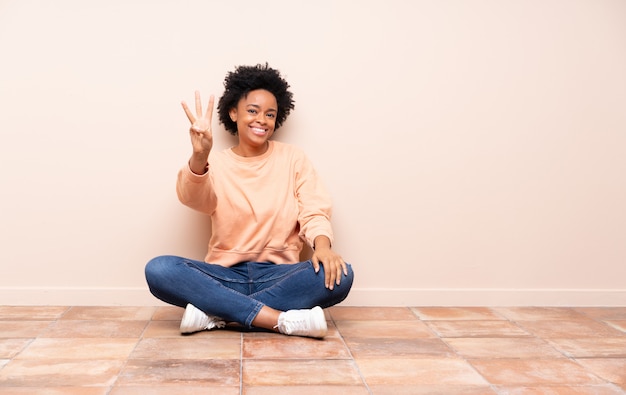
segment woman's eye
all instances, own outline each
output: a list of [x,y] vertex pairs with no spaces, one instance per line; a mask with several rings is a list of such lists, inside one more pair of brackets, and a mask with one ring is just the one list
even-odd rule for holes
[[248,113],[252,114],[256,114],[256,110],[252,109],[250,109],[249,108]]
[[273,113],[269,113],[271,114],[267,114],[267,117],[271,118],[275,118],[276,115]]

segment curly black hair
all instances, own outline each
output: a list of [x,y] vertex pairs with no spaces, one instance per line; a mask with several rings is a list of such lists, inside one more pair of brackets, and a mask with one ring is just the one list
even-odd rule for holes
[[229,112],[232,108],[236,108],[239,102],[242,98],[246,97],[249,92],[259,89],[267,90],[275,96],[277,102],[278,110],[275,122],[275,129],[278,129],[286,119],[295,106],[292,93],[288,90],[290,86],[277,69],[270,68],[267,63],[265,65],[259,64],[255,66],[239,66],[233,71],[228,73],[224,81],[225,90],[223,94],[219,99],[217,108],[220,122],[224,125],[226,130],[233,135],[237,134],[237,124],[231,120]]

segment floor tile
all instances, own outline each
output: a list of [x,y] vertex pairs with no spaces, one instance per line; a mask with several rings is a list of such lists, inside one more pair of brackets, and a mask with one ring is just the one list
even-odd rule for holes
[[347,359],[351,358],[349,351],[342,340],[338,338],[326,338],[323,340],[298,337],[290,337],[278,335],[270,337],[252,337],[244,336],[243,345],[243,358],[250,359]]
[[396,321],[401,320],[407,320],[412,321],[417,320],[416,315],[412,312],[410,308],[404,307],[388,307],[384,308],[376,307],[366,307],[337,306],[326,309],[333,320],[370,320],[383,321],[392,320]]
[[130,359],[120,374],[115,385],[120,387],[133,386],[131,387],[144,386],[148,387],[156,385],[163,386],[178,386],[227,387],[239,386],[240,380],[240,363],[238,359],[204,359],[200,360],[188,359],[181,360],[171,359],[166,360],[150,359]]
[[183,337],[196,338],[212,337],[219,338],[241,338],[241,332],[237,330],[223,329],[213,329],[215,330],[197,332],[189,335],[181,335],[180,330],[180,321],[164,320],[150,321],[146,327],[142,335],[143,338],[153,338],[162,337],[179,338]]
[[551,321],[560,320],[575,320],[588,318],[586,315],[571,308],[553,307],[498,307],[493,310],[510,320],[517,321],[522,321],[545,320]]
[[3,395],[107,395],[109,390],[108,387],[65,387],[61,386],[57,387],[52,387],[44,386],[42,387],[3,387],[1,391]]
[[0,338],[33,338],[38,336],[50,325],[57,321],[49,321],[45,320],[37,321],[24,320],[20,321],[0,321]]
[[422,385],[413,384],[409,385],[378,385],[368,386],[374,395],[495,395],[496,393],[490,386],[474,386],[452,385]]
[[15,357],[31,343],[32,343],[34,339],[18,339],[0,339],[0,359],[10,359]]
[[580,364],[588,369],[600,377],[610,382],[618,385],[626,391],[626,358],[583,358],[575,360]]
[[182,384],[170,386],[164,386],[157,384],[152,386],[124,387],[115,387],[106,395],[196,395],[200,394],[205,395],[240,395],[239,389],[239,385],[233,386],[203,386],[195,384]]
[[310,385],[340,385],[351,386],[363,384],[353,360],[243,360],[243,386],[282,386],[287,385],[291,386]]
[[241,340],[237,338],[186,336],[180,336],[177,338],[151,338],[141,339],[136,347],[130,356],[131,359],[146,359],[150,360],[157,359],[161,360],[172,359],[182,360],[187,359],[201,360],[206,359],[239,359],[241,355]]
[[0,338],[0,359],[9,359],[13,358],[17,355],[31,343],[34,339],[26,338],[28,339],[20,338],[12,338],[6,339]]
[[0,320],[21,320],[28,321],[47,320],[47,321],[59,319],[69,308],[65,306],[0,306]]
[[584,307],[580,308],[573,309],[584,314],[591,317],[603,320],[626,320],[626,307]]
[[412,309],[420,319],[425,320],[501,320],[504,319],[490,308],[484,307],[414,307]]
[[565,358],[562,354],[543,340],[535,338],[452,338],[443,340],[462,356],[469,359],[498,358]]
[[299,386],[245,386],[242,393],[244,395],[291,395],[295,394],[302,395],[317,395],[321,394],[328,395],[369,395],[369,392],[365,386],[328,385],[303,385]]
[[334,337],[342,337],[338,330],[337,326],[336,328],[336,323],[332,321],[327,321],[327,325],[328,331],[325,337],[325,338]]
[[425,321],[426,325],[435,333],[439,336],[444,338],[465,337],[522,337],[531,335],[518,326],[511,322],[507,321],[497,321],[487,320],[483,321],[477,320],[469,320],[453,321],[441,320],[439,321]]
[[335,324],[344,338],[356,337],[363,338],[432,338],[436,337],[435,335],[425,323],[417,321],[336,321]]
[[626,320],[606,320],[605,323],[618,330],[626,334]]
[[577,320],[539,321],[517,321],[518,325],[525,330],[536,336],[544,338],[582,338],[587,337],[591,338],[600,337],[620,337],[625,335],[622,332],[602,322],[595,321],[590,319],[579,319]]
[[163,337],[173,337],[177,338],[181,336],[179,329],[180,325],[180,321],[175,321],[163,320],[153,321],[155,320],[149,322],[144,331],[142,335],[144,338]]
[[[228,331],[234,333],[238,333],[247,338],[275,338],[277,337],[284,338],[285,336],[270,330],[254,328],[244,328],[237,326],[230,326],[233,324],[227,324],[227,326],[220,331]],[[327,326],[328,330],[324,340],[334,338],[342,338],[338,331],[335,325],[332,321],[327,321]]]
[[385,385],[413,385],[426,386],[435,385],[458,386],[484,386],[488,384],[466,361],[456,358],[432,358],[404,359],[394,358],[364,359],[354,358],[368,386]]
[[324,394],[359,395],[448,394],[453,395],[510,394],[547,395],[594,394],[599,395],[626,394],[626,307],[359,307],[337,306],[325,310],[329,331],[324,340],[285,336],[264,330],[247,329],[233,324],[222,330],[204,331],[187,336],[179,334],[179,325],[184,309],[163,305],[147,307],[79,306],[0,306],[0,394],[134,395],[201,394],[237,395]]
[[595,375],[586,370],[576,363],[568,359],[484,359],[482,360],[470,360],[469,362],[475,367],[477,371],[491,383],[497,385],[521,385],[525,386],[532,385],[576,385],[603,384],[602,380]]
[[156,308],[153,314],[152,319],[154,321],[168,320],[169,321],[176,321],[180,322],[184,313],[185,309],[175,306],[161,306]]
[[72,320],[59,320],[49,325],[46,330],[41,333],[40,337],[55,338],[123,338],[140,337],[148,322],[146,321],[128,321],[106,320],[94,321]]
[[122,360],[98,360],[86,358],[81,360],[13,360],[0,371],[0,388],[9,387],[52,387],[95,386],[111,386],[115,380],[121,368],[126,362]]
[[623,391],[617,387],[609,384],[602,385],[570,386],[565,385],[561,386],[532,386],[510,387],[502,386],[496,387],[498,394],[503,395],[624,395]]
[[626,358],[626,336],[619,338],[591,338],[569,339],[548,339],[547,341],[554,347],[569,357],[580,358],[609,357],[619,357]]
[[145,385],[136,387],[132,386],[114,387],[108,395],[199,395],[240,395],[240,390],[239,385],[235,386],[219,386],[215,385],[211,386],[203,386],[196,384],[178,384],[170,386],[163,386],[159,384],[156,384],[152,386]]
[[74,359],[126,359],[137,344],[138,339],[132,338],[120,338],[116,339],[98,338],[37,338],[24,349],[15,359],[45,360]]
[[393,339],[376,338],[372,339],[366,338],[352,338],[345,341],[353,357],[361,359],[370,358],[386,358],[390,356],[394,358],[421,358],[444,357],[454,357],[455,353],[440,339]]
[[156,309],[156,307],[139,307],[109,306],[73,306],[63,316],[61,319],[66,320],[137,320],[146,321],[150,320]]

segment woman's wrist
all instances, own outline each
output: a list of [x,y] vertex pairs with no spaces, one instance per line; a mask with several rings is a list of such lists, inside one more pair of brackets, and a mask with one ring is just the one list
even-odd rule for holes
[[208,164],[208,155],[198,155],[194,153],[189,161],[189,166],[191,171],[197,175],[201,175],[205,174],[208,170],[209,165]]
[[323,248],[330,249],[331,247],[331,243],[330,239],[326,236],[322,235],[318,236],[314,239],[314,247],[313,245],[314,250],[323,249]]

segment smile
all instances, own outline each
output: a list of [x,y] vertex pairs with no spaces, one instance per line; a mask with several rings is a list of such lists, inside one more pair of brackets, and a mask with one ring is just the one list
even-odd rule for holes
[[252,127],[251,130],[253,133],[254,134],[259,136],[263,136],[267,134],[267,130],[262,128],[254,127]]

